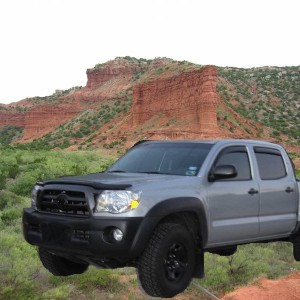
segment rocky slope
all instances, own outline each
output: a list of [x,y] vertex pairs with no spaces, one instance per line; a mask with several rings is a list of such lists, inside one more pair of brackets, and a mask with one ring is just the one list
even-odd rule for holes
[[[88,148],[101,147],[120,150],[128,147],[138,140],[148,138],[177,138],[181,139],[208,138],[254,138],[269,139],[288,142],[293,152],[299,153],[300,87],[300,67],[288,67],[284,68],[270,67],[249,69],[227,68],[219,68],[212,66],[200,66],[184,61],[180,62],[165,58],[150,60],[125,57],[116,59],[87,70],[87,83],[85,87],[76,87],[66,91],[57,91],[52,96],[27,99],[8,105],[0,105],[0,142],[26,143],[32,146],[53,148],[57,147]],[[7,139],[7,132],[11,134]]]

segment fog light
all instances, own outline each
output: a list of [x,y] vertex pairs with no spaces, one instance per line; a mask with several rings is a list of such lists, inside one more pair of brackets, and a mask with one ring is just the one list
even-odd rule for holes
[[118,242],[120,242],[123,238],[123,232],[119,229],[117,228],[113,230],[113,238]]

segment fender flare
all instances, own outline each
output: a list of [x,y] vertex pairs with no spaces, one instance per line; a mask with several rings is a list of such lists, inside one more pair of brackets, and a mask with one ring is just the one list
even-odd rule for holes
[[205,245],[207,241],[208,235],[207,219],[206,216],[204,206],[201,200],[195,197],[177,197],[175,198],[170,198],[158,203],[150,209],[148,213],[145,216],[137,231],[137,232],[133,241],[130,253],[131,253],[133,257],[137,257],[141,254],[148,242],[151,236],[153,231],[163,218],[176,213],[190,212],[195,214],[200,226],[200,230],[202,238],[203,245]]

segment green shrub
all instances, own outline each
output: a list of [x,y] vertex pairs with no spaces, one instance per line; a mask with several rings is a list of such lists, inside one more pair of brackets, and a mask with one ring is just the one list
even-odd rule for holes
[[114,272],[115,271],[104,269],[100,269],[90,268],[88,271],[80,276],[74,276],[74,280],[76,284],[80,289],[84,290],[92,286],[97,287],[101,287],[101,289],[112,292],[120,290],[122,288],[122,284],[119,282],[118,278]]
[[70,289],[71,289],[69,284],[64,284],[57,287],[51,288],[42,294],[42,299],[45,300],[64,300],[69,298],[70,294]]
[[0,218],[4,226],[8,226],[13,224],[14,222],[15,221],[21,217],[21,214],[22,212],[19,207],[10,207],[10,208],[3,210],[5,211],[0,212]]
[[29,197],[31,193],[32,188],[35,183],[38,179],[41,179],[38,172],[33,172],[35,171],[28,173],[24,173],[20,176],[16,178],[16,180],[10,183],[7,188],[12,192],[18,195],[25,196]]
[[0,190],[3,190],[5,188],[6,184],[6,175],[1,173],[0,174]]
[[0,247],[0,299],[38,299],[38,294],[35,289],[37,282],[33,280],[38,276],[41,265],[37,259],[37,254],[34,248],[24,241],[20,236],[20,234],[7,230],[3,231],[0,231],[1,240]]
[[25,201],[24,198],[6,190],[2,190],[1,192],[0,190],[0,211],[5,209],[5,208],[14,206],[18,206],[22,205]]
[[23,130],[23,128],[9,125],[7,126],[5,126],[0,129],[0,145],[7,145],[13,142],[14,140],[19,138],[22,134]]
[[8,177],[11,178],[15,178],[19,173],[20,172],[19,165],[16,164],[14,165],[9,166],[7,172],[8,170]]

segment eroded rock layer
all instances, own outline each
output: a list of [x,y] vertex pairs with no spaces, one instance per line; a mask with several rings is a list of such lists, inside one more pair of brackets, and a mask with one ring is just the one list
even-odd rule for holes
[[133,93],[132,120],[132,125],[137,126],[146,122],[155,116],[160,114],[164,114],[168,117],[176,117],[182,119],[189,118],[195,127],[201,132],[212,132],[217,131],[217,117],[216,113],[217,97],[216,87],[217,77],[216,68],[212,66],[208,66],[201,69],[183,73],[173,77],[165,79],[159,79],[149,82],[139,84],[134,87]]
[[24,127],[25,123],[25,117],[26,115],[27,114],[16,111],[10,111],[0,110],[0,128],[6,126],[10,125],[18,127]]

